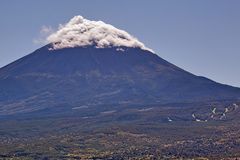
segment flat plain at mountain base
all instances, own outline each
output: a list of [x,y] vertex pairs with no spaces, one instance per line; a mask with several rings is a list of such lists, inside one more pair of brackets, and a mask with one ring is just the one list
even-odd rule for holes
[[[1,119],[0,130],[0,155],[1,159],[95,159],[197,159],[236,159],[240,157],[240,129],[239,124],[240,120],[238,116],[240,109],[236,107],[240,103],[227,101],[229,102],[210,102],[215,105],[215,109],[207,103],[181,104],[169,104],[162,106],[109,106],[101,107],[97,106],[73,108],[71,110],[52,114],[52,112],[45,111],[38,115],[28,114],[21,115],[14,119],[7,117]],[[226,109],[225,106],[229,107],[225,117],[221,118]]]

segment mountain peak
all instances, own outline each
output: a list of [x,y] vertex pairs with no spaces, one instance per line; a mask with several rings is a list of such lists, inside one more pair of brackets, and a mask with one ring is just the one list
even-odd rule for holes
[[107,24],[101,21],[93,21],[86,19],[81,16],[74,16],[68,23],[59,26],[58,30],[47,37],[47,41],[52,44],[52,49],[57,50],[55,49],[69,48],[78,47],[82,47],[94,45],[97,48],[101,48],[122,47],[126,47],[139,48],[153,52],[152,50],[148,48],[141,42],[136,38],[131,35],[125,31],[117,28],[109,24]]

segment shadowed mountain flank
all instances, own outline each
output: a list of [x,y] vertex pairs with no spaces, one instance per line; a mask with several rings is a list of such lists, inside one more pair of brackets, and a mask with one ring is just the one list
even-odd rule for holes
[[22,58],[0,69],[0,114],[11,114],[37,111],[54,107],[64,104],[76,105],[80,104],[83,105],[130,104],[136,105],[139,104],[157,104],[181,102],[190,102],[239,99],[240,95],[240,89],[225,85],[220,84],[203,77],[196,76],[166,61],[149,51],[140,48],[122,47],[98,48],[94,46],[67,48],[51,50],[51,45],[49,44]]

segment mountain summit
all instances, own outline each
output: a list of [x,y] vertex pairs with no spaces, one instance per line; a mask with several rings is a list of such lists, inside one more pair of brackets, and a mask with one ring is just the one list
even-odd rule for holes
[[21,113],[34,112],[49,109],[57,109],[61,106],[86,106],[119,105],[135,105],[158,104],[184,102],[195,102],[221,100],[240,99],[240,89],[238,88],[220,84],[206,78],[193,75],[159,57],[137,40],[124,31],[119,30],[102,22],[97,22],[86,20],[79,16],[77,16],[64,25],[56,32],[49,36],[48,39],[51,43],[20,59],[0,69],[0,115],[5,115]]

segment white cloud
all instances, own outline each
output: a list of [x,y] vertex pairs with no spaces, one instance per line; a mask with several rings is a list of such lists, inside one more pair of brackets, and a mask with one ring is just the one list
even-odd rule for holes
[[45,25],[41,27],[40,33],[43,35],[48,35],[53,33],[54,31],[52,27],[50,26],[45,26]]
[[[126,32],[126,31],[118,29],[113,26],[109,24],[107,24],[101,21],[94,21],[88,20],[84,18],[81,16],[74,16],[67,24],[61,25],[60,25],[57,31],[51,34],[47,37],[47,42],[53,44],[53,49],[57,49],[73,47],[85,46],[92,45],[96,45],[97,48],[106,48],[114,46],[115,47],[122,47],[120,46],[139,48],[153,52],[152,50],[148,48],[141,42],[136,38]],[[44,33],[47,32],[53,31],[54,30],[50,27],[51,28],[44,27],[42,30]]]
[[39,37],[38,38],[33,40],[33,43],[38,44],[46,44],[49,42],[46,40],[46,36],[47,37],[54,32],[54,29],[50,26],[44,26],[46,25],[42,26],[40,30]]

